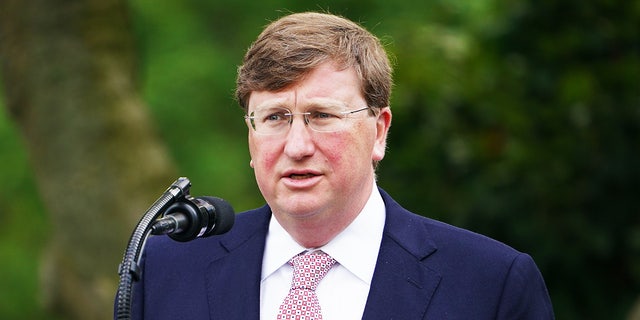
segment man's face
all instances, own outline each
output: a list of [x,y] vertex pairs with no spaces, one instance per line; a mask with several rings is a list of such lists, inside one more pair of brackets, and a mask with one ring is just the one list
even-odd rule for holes
[[[391,121],[390,108],[384,108],[375,117],[367,110],[352,114],[346,119],[344,128],[336,132],[316,132],[305,124],[302,115],[295,115],[288,131],[275,135],[261,135],[249,128],[249,149],[258,186],[278,221],[284,226],[303,221],[336,223],[336,229],[341,224],[348,223],[359,213],[370,194],[374,177],[372,162],[381,160],[384,156],[386,135]],[[367,106],[361,92],[359,79],[352,68],[339,71],[330,63],[325,63],[312,71],[300,82],[280,91],[274,92],[265,91],[251,92],[248,109],[249,113],[267,106],[283,107],[294,113],[306,112],[328,105],[341,105],[350,110],[356,110]]]

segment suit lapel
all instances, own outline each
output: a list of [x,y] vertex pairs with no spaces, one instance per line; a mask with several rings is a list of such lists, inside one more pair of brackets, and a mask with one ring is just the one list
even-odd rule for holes
[[402,208],[381,189],[387,212],[386,224],[380,250],[364,314],[362,319],[420,319],[424,317],[431,298],[440,283],[441,275],[437,272],[427,267],[424,261],[437,250],[436,246],[427,236],[427,232],[424,225],[418,221],[418,217]]
[[213,258],[209,266],[206,279],[210,315],[210,319],[215,320],[219,319],[230,320],[236,319],[240,320],[259,319],[260,315],[260,283],[263,253],[270,212],[271,211],[266,207],[241,215],[237,215],[235,227],[239,227],[229,237],[220,242],[226,250]]

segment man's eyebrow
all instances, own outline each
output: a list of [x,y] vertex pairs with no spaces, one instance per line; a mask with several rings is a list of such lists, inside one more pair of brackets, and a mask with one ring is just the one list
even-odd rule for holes
[[[320,97],[316,98],[312,98],[306,101],[301,107],[302,110],[306,110],[310,108],[318,108],[335,107],[344,108],[348,107],[348,104],[340,100],[335,99],[331,98],[323,98]],[[269,100],[255,106],[254,110],[260,109],[275,108],[283,108],[292,110],[296,108],[289,105],[286,98],[279,99],[275,99]]]
[[344,107],[348,106],[345,102],[331,98],[314,98],[312,99],[311,99],[304,105],[305,109],[313,107],[340,107],[344,108]]
[[284,108],[288,108],[286,101],[287,99],[282,98],[280,99],[274,99],[266,101],[254,107],[255,110],[259,109],[270,108],[279,107]]

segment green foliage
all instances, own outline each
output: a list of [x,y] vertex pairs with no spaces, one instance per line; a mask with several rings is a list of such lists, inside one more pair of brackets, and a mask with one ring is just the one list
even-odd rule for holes
[[381,184],[414,210],[491,236],[533,255],[544,273],[559,318],[622,318],[640,291],[640,247],[637,239],[640,231],[639,206],[634,198],[640,188],[640,170],[637,163],[640,158],[640,99],[637,80],[640,73],[640,62],[637,32],[638,10],[629,4],[625,7],[607,2],[497,1],[491,11],[496,20],[483,22],[474,11],[456,10],[452,19],[447,8],[434,6],[436,20],[413,21],[394,35],[398,59],[397,86],[390,150],[380,173]]
[[15,128],[8,120],[0,101],[0,155],[2,165],[0,171],[0,179],[3,183],[0,189],[0,258],[0,292],[0,318],[7,319],[44,319],[49,318],[38,304],[38,288],[39,284],[38,271],[38,264],[47,233],[46,215],[38,199],[25,152]]
[[[500,0],[371,1],[355,0],[312,3],[287,0],[225,2],[193,0],[177,1],[130,0],[130,6],[139,48],[141,89],[157,123],[157,127],[184,175],[193,180],[193,195],[215,195],[228,199],[239,212],[262,204],[250,167],[242,112],[233,99],[236,69],[246,48],[268,22],[288,12],[319,10],[341,14],[362,24],[382,38],[395,61],[395,88],[392,104],[394,115],[387,155],[379,170],[379,184],[412,211],[491,236],[533,256],[546,278],[558,319],[622,319],[640,292],[640,208],[635,197],[640,189],[640,94],[638,83],[640,68],[638,26],[640,7],[632,2]],[[18,318],[17,310],[32,310],[36,292],[36,259],[43,246],[46,221],[36,197],[25,155],[14,129],[4,118],[0,119],[0,149],[2,154],[0,212],[4,221],[0,243],[0,267],[6,276],[0,283],[0,318]]]

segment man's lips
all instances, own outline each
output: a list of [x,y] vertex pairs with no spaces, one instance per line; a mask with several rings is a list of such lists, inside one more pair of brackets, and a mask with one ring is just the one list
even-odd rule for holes
[[293,179],[295,180],[300,179],[305,179],[310,178],[316,176],[315,174],[308,173],[306,174],[292,174],[287,177]]
[[293,171],[294,170],[290,171],[284,172],[283,177],[295,180],[299,180],[312,178],[320,175],[320,173],[312,171],[306,170],[297,170]]
[[292,190],[308,190],[312,188],[321,182],[323,174],[319,172],[311,170],[290,170],[283,173],[281,182],[288,188]]

